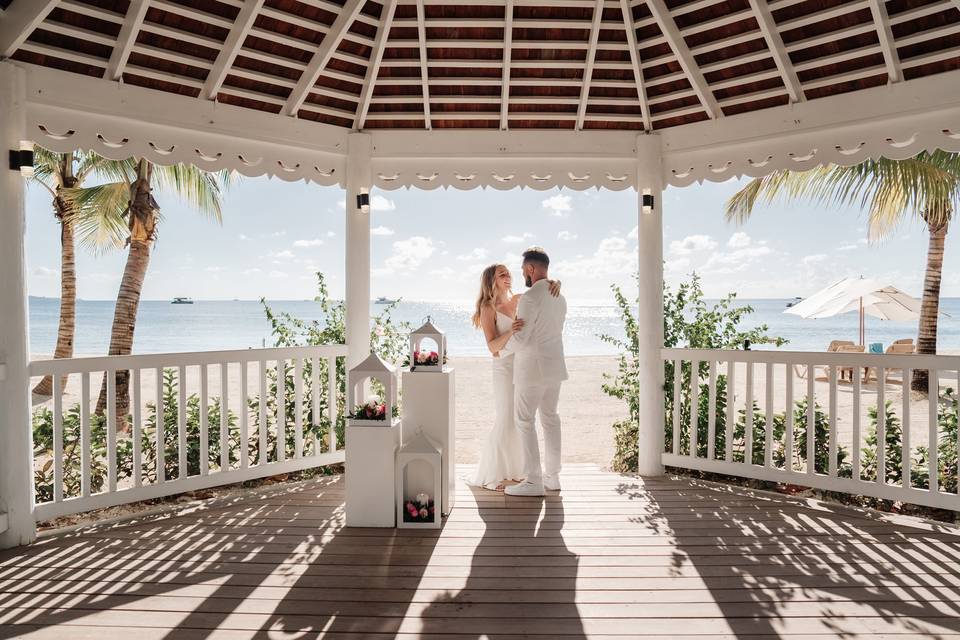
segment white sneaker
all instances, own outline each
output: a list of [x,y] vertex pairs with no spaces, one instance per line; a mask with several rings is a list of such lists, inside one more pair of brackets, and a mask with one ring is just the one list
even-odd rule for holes
[[544,488],[542,484],[536,484],[526,481],[524,481],[518,484],[505,487],[505,493],[514,496],[544,496]]
[[546,490],[553,491],[559,491],[561,487],[558,476],[544,475],[543,480],[543,485]]

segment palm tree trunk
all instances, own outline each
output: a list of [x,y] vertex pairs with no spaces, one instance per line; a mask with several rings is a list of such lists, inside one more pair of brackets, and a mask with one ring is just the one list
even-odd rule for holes
[[[939,309],[939,304],[945,241],[948,227],[946,223],[936,226],[928,225],[929,239],[927,261],[918,331],[917,354],[936,355]],[[916,370],[913,374],[911,388],[915,391],[928,392],[928,370]]]
[[[75,334],[76,306],[76,280],[75,247],[73,221],[73,203],[59,192],[64,188],[75,188],[77,181],[73,174],[73,153],[66,153],[63,157],[60,173],[61,182],[54,203],[55,214],[61,226],[61,283],[60,312],[57,341],[53,358],[71,358],[73,354]],[[53,392],[52,376],[45,376],[33,389],[34,394],[44,397],[52,396]],[[64,376],[61,386],[61,393],[66,387],[68,378]]]
[[[132,350],[137,315],[143,284],[150,260],[151,250],[159,209],[151,194],[150,186],[152,167],[147,161],[141,161],[137,181],[131,186],[129,251],[118,294],[113,321],[108,355],[129,355]],[[116,402],[115,413],[117,430],[126,429],[129,407],[129,370],[117,370],[116,375]],[[101,415],[107,404],[107,381],[105,375],[97,405],[97,413]]]

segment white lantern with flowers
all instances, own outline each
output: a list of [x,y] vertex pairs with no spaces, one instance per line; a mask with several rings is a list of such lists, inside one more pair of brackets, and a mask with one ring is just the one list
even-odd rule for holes
[[423,325],[411,333],[409,337],[409,370],[419,372],[442,372],[446,359],[447,344],[445,334],[434,325],[431,317],[427,316]]
[[[348,424],[356,426],[391,426],[399,422],[397,376],[395,368],[385,362],[375,354],[371,353],[366,359],[348,372],[347,393]],[[377,382],[381,388],[382,394],[371,394],[370,391]]]

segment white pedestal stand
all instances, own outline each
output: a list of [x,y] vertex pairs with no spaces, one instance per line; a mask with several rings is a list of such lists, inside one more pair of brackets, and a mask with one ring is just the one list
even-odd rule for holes
[[415,436],[418,428],[434,443],[440,447],[442,455],[442,481],[441,504],[443,514],[448,515],[454,504],[456,482],[455,473],[456,468],[455,443],[455,384],[454,369],[448,368],[440,372],[430,371],[402,371],[403,422],[403,441],[407,442]]
[[382,421],[378,426],[355,425],[348,422],[346,429],[345,465],[346,483],[346,526],[365,527],[395,527],[395,455],[400,443],[401,430],[399,421],[391,421],[390,427]]

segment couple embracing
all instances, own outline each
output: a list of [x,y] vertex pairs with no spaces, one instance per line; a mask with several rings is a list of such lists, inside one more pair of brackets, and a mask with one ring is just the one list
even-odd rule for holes
[[[483,330],[488,348],[493,356],[494,420],[483,446],[477,471],[468,482],[473,485],[520,496],[543,496],[545,490],[560,490],[561,424],[558,408],[561,383],[568,378],[562,338],[567,309],[566,301],[560,293],[560,282],[548,279],[549,257],[542,248],[535,247],[523,252],[522,270],[527,290],[523,295],[512,293],[512,279],[509,269],[501,264],[490,265],[482,273],[480,291],[473,320],[474,325]],[[538,414],[543,431],[545,454],[542,466],[535,423]],[[516,484],[506,485],[509,480],[517,480]]]

